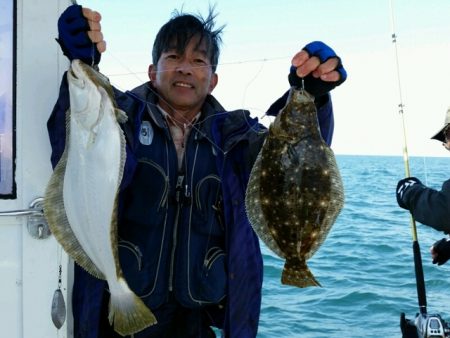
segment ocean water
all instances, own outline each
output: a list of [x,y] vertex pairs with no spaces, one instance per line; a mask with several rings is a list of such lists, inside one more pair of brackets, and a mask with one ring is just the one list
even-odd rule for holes
[[[308,262],[309,267],[322,286],[303,289],[281,285],[280,278],[284,262],[263,245],[264,271],[263,297],[258,338],[309,338],[351,337],[401,337],[399,323],[400,313],[405,312],[407,318],[414,318],[418,310],[413,258],[411,229],[409,213],[398,207],[394,192],[398,180],[405,176],[403,157],[359,156],[337,155],[337,159],[344,184],[346,198],[344,207],[325,242]],[[444,234],[417,222],[418,238],[421,249],[427,295],[428,313],[440,313],[445,320],[450,321],[450,262],[439,267],[431,263],[429,248],[435,241],[442,238]],[[448,169],[450,158],[433,158],[411,157],[410,162],[411,174],[430,186],[439,190],[443,181],[449,178]]]

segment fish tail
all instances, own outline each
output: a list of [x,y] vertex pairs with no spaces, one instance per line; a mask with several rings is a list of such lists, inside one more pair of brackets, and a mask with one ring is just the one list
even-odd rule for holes
[[303,263],[299,269],[299,266],[292,265],[290,261],[286,261],[282,274],[281,281],[282,285],[289,285],[298,287],[302,288],[312,286],[321,286],[305,263]]
[[123,278],[119,278],[118,283],[118,287],[111,288],[111,294],[109,306],[109,323],[114,326],[114,330],[123,336],[130,335],[143,330],[148,327],[157,323],[155,316],[139,297],[130,289]]

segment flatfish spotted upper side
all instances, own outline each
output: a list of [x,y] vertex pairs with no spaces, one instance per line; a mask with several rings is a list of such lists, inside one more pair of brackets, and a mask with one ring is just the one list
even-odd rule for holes
[[320,134],[316,110],[312,96],[303,90],[292,88],[286,105],[269,128],[269,133],[252,170],[246,194],[246,208],[249,219],[254,229],[265,244],[278,255],[286,260],[282,275],[282,283],[302,287],[320,285],[307,266],[306,262],[317,250],[324,241],[344,204],[344,192],[341,178],[333,152],[323,140]]

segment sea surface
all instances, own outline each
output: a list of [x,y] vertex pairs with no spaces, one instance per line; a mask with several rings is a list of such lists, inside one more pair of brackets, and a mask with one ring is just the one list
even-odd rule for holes
[[[338,155],[337,159],[344,184],[346,198],[344,207],[325,242],[308,262],[309,267],[322,286],[303,289],[281,285],[280,278],[284,262],[263,245],[264,273],[263,297],[258,338],[277,338],[384,337],[401,337],[399,323],[400,313],[404,312],[407,318],[414,318],[418,310],[417,293],[414,270],[411,227],[409,212],[397,206],[395,194],[396,183],[406,175],[403,157],[361,156]],[[437,313],[450,322],[450,261],[442,266],[432,265],[429,248],[435,241],[444,238],[444,234],[417,222],[418,239],[421,250],[427,295],[428,313]],[[411,157],[409,161],[412,174],[433,188],[440,189],[443,182],[449,178],[450,158]]]

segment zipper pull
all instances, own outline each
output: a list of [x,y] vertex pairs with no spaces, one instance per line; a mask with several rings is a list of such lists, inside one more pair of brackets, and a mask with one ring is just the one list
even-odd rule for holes
[[184,178],[184,175],[180,175],[177,177],[177,181],[176,188],[177,189],[181,188]]
[[179,202],[180,202],[180,193],[182,190],[182,184],[184,180],[184,175],[179,175],[177,178],[177,183],[175,188],[176,192],[176,201]]

